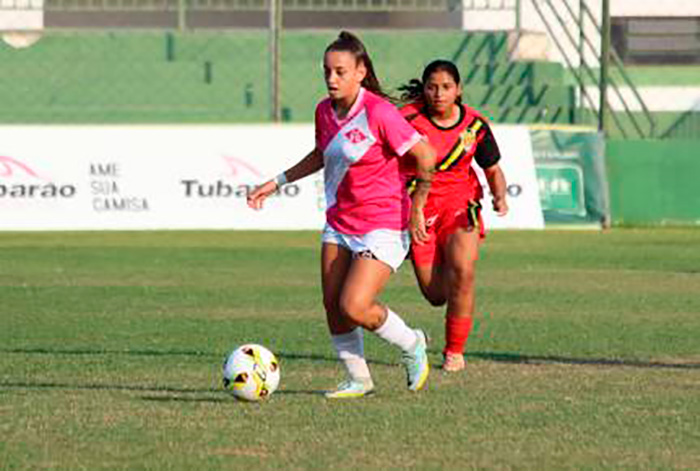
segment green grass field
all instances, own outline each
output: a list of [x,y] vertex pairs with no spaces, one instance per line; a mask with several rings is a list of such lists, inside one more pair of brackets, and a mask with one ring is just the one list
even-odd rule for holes
[[[0,233],[0,470],[694,470],[700,467],[700,229],[647,229],[603,232],[493,232],[486,241],[479,264],[477,326],[469,342],[467,374],[446,375],[434,369],[426,392],[407,393],[398,353],[368,334],[366,344],[378,392],[374,397],[350,402],[329,402],[317,393],[342,379],[323,320],[318,275],[318,234],[310,232]],[[220,367],[226,353],[242,341],[262,343],[278,353],[283,371],[280,389],[264,404],[239,403],[221,390]],[[432,334],[431,363],[439,365],[443,337],[441,310],[429,307],[419,295],[407,265],[393,279],[382,298],[411,323],[425,328]]]

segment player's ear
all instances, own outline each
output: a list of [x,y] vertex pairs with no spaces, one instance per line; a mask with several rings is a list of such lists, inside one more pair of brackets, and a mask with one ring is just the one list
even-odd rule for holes
[[365,65],[364,61],[360,60],[359,60],[357,64],[356,71],[356,77],[357,81],[361,83],[366,77],[367,75],[367,68]]

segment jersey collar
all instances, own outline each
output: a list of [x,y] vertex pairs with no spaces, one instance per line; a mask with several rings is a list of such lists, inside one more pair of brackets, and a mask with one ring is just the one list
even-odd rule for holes
[[448,127],[441,126],[435,122],[429,114],[428,111],[427,104],[422,110],[423,114],[427,117],[428,121],[437,129],[443,131],[448,131],[457,128],[464,120],[466,115],[464,106],[460,104],[459,106],[460,114],[459,118],[456,123]]
[[352,119],[362,105],[364,100],[365,91],[364,87],[360,87],[359,92],[353,104],[347,114],[343,119],[339,119],[336,112],[331,103],[331,109],[333,117],[337,123],[344,123]]

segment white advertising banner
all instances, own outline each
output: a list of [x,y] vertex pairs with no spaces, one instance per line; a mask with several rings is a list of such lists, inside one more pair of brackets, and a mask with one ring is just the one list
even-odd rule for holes
[[492,209],[491,196],[484,173],[475,162],[472,163],[481,181],[485,197],[482,201],[484,223],[487,229],[544,229],[544,219],[539,194],[539,188],[535,168],[530,131],[526,126],[516,126],[501,125],[491,127],[502,157],[499,164],[504,173],[507,184],[507,202],[509,206],[509,213],[503,217],[497,216]]
[[314,147],[313,126],[67,126],[30,126],[0,127],[0,230],[42,230],[65,229],[87,230],[114,229],[317,229],[323,226],[322,189],[318,185],[319,174],[286,186],[280,194],[270,197],[262,211],[253,211],[246,206],[246,194],[250,187],[267,179],[296,162]]
[[[294,164],[311,150],[314,144],[313,125],[248,125],[98,126],[0,126],[0,230],[140,230],[163,229],[321,229],[325,220],[322,176],[320,172],[303,180],[285,186],[280,193],[268,199],[262,212],[247,208],[245,197],[250,188]],[[495,217],[491,211],[488,191],[484,203],[487,228],[542,228],[543,224],[529,134],[526,127],[498,126],[493,129],[504,159],[500,163],[508,181],[510,214],[504,218]]]

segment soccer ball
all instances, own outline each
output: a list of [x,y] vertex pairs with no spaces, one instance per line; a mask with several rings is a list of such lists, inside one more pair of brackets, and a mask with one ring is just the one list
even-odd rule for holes
[[277,389],[280,379],[280,372],[279,363],[274,354],[264,347],[256,344],[245,344],[232,351],[227,357],[223,367],[223,383],[225,388],[233,394],[237,399],[247,401],[259,401],[268,397]]

